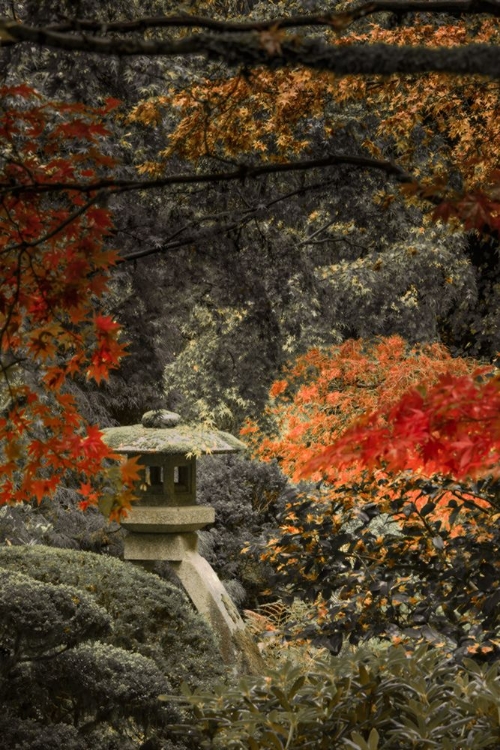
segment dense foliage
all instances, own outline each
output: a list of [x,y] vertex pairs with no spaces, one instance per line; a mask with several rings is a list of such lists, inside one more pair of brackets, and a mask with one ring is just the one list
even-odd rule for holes
[[338,465],[359,462],[367,466],[378,464],[393,472],[407,469],[422,470],[427,474],[442,473],[456,478],[498,476],[500,428],[498,416],[500,404],[500,378],[489,368],[481,368],[471,375],[459,377],[450,373],[442,376],[431,387],[422,382],[417,390],[409,390],[389,411],[384,404],[347,430],[337,442],[308,463],[308,469],[313,470],[334,463]]
[[[300,477],[311,458],[317,455],[320,448],[331,443],[365,415],[370,415],[377,409],[382,413],[398,402],[400,397],[416,385],[432,384],[444,375],[467,376],[479,367],[477,361],[451,357],[446,348],[438,344],[426,344],[411,346],[397,335],[388,338],[350,340],[337,347],[312,349],[283,372],[283,377],[274,383],[270,390],[270,401],[263,422],[263,431],[254,423],[249,423],[242,432],[253,442],[259,457],[266,459],[278,458],[287,474]],[[338,476],[335,463],[325,454],[321,477],[333,483]]]
[[[499,347],[499,201],[498,8],[484,3],[338,3],[194,0],[187,14],[159,0],[102,3],[97,0],[0,0],[0,504],[29,502],[28,509],[1,509],[0,686],[5,704],[0,730],[12,746],[87,748],[170,747],[166,726],[181,716],[170,698],[161,706],[156,695],[176,693],[183,679],[193,687],[222,673],[214,644],[179,592],[153,576],[93,555],[10,545],[40,542],[110,551],[116,527],[102,525],[93,511],[79,529],[75,511],[105,500],[115,521],[129,505],[137,475],[134,463],[112,468],[97,425],[137,422],[145,409],[168,405],[189,419],[236,431],[248,417],[246,433],[264,459],[277,459],[287,474],[317,482],[291,489],[276,467],[232,459],[200,474],[200,496],[219,511],[219,525],[204,533],[204,550],[222,576],[254,604],[269,596],[301,597],[315,604],[304,635],[334,652],[373,637],[404,643],[406,649],[319,665],[307,675],[288,670],[187,702],[200,708],[199,730],[184,725],[182,742],[215,747],[341,747],[368,750],[415,747],[473,748],[498,746],[498,674],[463,659],[496,660],[500,646],[498,536],[498,380],[479,358],[491,361]],[[436,648],[408,655],[422,640]],[[284,636],[298,631],[291,614]],[[272,382],[270,409],[260,417]],[[238,555],[243,544],[254,556]]]
[[204,457],[199,461],[197,485],[198,502],[214,507],[216,512],[215,524],[208,530],[199,532],[202,554],[210,563],[238,603],[253,607],[269,596],[270,566],[262,561],[258,552],[242,555],[241,550],[245,547],[254,548],[259,542],[264,543],[273,535],[278,524],[278,515],[284,510],[286,502],[297,492],[275,463],[264,463],[235,455],[226,457]]
[[469,659],[460,667],[442,652],[421,648],[410,657],[401,647],[391,647],[378,653],[358,651],[333,659],[323,658],[305,668],[290,663],[259,678],[244,678],[232,687],[222,687],[212,694],[195,693],[187,696],[186,702],[194,707],[198,718],[196,729],[201,746],[205,748],[247,748],[251,750],[273,750],[277,748],[327,750],[332,747],[344,750],[410,750],[417,747],[426,750],[437,747],[447,750],[464,750],[497,746],[500,738],[499,714],[500,686],[498,667],[482,668]]
[[[463,434],[462,443],[477,433],[487,442],[491,399],[463,398],[477,413],[478,423],[456,420],[462,404],[456,400],[459,390],[442,391],[446,383],[468,383],[477,363],[451,358],[441,346],[411,348],[398,338],[372,342],[348,342],[330,351],[313,351],[299,360],[272,388],[266,439],[255,424],[247,427],[262,457],[279,459],[287,473],[318,478],[321,484],[290,499],[280,517],[280,531],[266,544],[261,557],[275,567],[277,589],[288,599],[299,596],[316,603],[317,611],[304,632],[337,653],[345,640],[355,643],[373,636],[414,643],[422,640],[441,645],[457,654],[478,653],[490,659],[498,652],[500,631],[496,564],[498,544],[498,482],[486,475],[475,482],[465,480],[476,470],[477,455],[465,444],[427,456],[440,456],[450,464],[455,459],[464,470],[459,476],[436,474],[443,466],[430,463],[430,474],[419,473],[417,464],[405,460],[413,443],[387,437],[385,464],[353,462],[353,457],[376,454],[377,436],[407,426],[409,439],[421,444],[422,421],[411,407],[421,395],[402,396],[414,383],[438,395],[431,411],[436,420],[443,411]],[[408,406],[407,423],[392,418],[395,410]],[[336,454],[330,444],[342,446],[344,439],[352,452]],[[485,387],[493,382],[491,368],[482,368]],[[439,435],[434,424],[431,439],[438,446]],[[359,419],[369,422],[366,428],[355,427]],[[364,428],[366,443],[359,438]]]
[[156,739],[161,747],[169,747],[169,724],[178,722],[181,717],[173,703],[158,703],[159,693],[177,693],[181,682],[195,686],[208,686],[224,672],[213,636],[206,625],[193,611],[182,593],[161,579],[128,564],[94,554],[35,547],[4,547],[0,549],[2,580],[0,599],[1,621],[0,637],[1,655],[0,666],[2,701],[6,715],[2,720],[11,747],[37,748],[35,733],[56,745],[64,737],[80,750],[142,747],[143,741]]

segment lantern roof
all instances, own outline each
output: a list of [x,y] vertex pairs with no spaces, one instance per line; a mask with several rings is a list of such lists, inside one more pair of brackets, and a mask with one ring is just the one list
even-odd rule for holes
[[129,454],[133,453],[154,454],[190,454],[197,455],[213,453],[229,453],[241,451],[246,448],[244,443],[230,434],[225,432],[180,424],[180,415],[164,410],[156,410],[147,412],[143,415],[141,424],[102,429],[104,442],[117,453]]

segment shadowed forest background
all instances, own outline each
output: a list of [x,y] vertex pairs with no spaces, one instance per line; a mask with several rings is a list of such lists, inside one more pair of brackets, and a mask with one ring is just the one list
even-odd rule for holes
[[[500,320],[500,201],[499,6],[492,2],[341,2],[195,1],[183,7],[154,0],[0,2],[0,342],[0,471],[0,694],[6,706],[0,727],[11,748],[187,750],[202,748],[351,748],[369,750],[496,747],[500,744],[498,659],[500,638],[498,444]],[[132,502],[138,467],[114,462],[98,428],[139,423],[143,412],[162,408],[177,412],[187,422],[238,434],[249,444],[246,456],[201,458],[198,500],[216,507],[216,524],[200,534],[202,550],[246,618],[269,669],[264,678],[227,675],[208,627],[193,611],[164,563],[152,575],[123,563],[120,516]]]

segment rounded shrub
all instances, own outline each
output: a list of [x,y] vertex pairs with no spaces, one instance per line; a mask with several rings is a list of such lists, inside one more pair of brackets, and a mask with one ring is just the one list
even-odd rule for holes
[[21,719],[5,706],[0,717],[0,736],[2,737],[3,747],[18,750],[46,750],[50,748],[64,748],[64,750],[87,750],[88,746],[86,741],[78,734],[78,730],[73,725],[55,723],[45,725],[38,721],[30,719]]
[[90,596],[73,587],[41,583],[28,576],[9,570],[3,570],[0,590],[0,639],[6,664],[8,654],[15,661],[35,659],[47,659],[78,643],[82,640],[104,636],[111,631],[111,619],[104,609],[96,604]]
[[0,547],[0,568],[22,573],[42,582],[74,587],[88,596],[110,616],[113,626],[110,634],[99,639],[103,642],[153,659],[162,674],[166,674],[175,689],[184,681],[192,686],[208,684],[225,671],[212,632],[207,624],[193,609],[184,593],[164,580],[133,565],[116,559],[84,552],[40,546]]
[[171,725],[178,724],[183,716],[174,698],[165,702],[159,700],[159,694],[176,695],[182,682],[194,687],[209,686],[225,672],[211,630],[193,610],[184,594],[167,582],[130,564],[90,553],[34,546],[32,547],[0,547],[0,700],[3,712],[9,719],[2,734],[5,746],[23,750],[62,746],[71,750],[138,750],[143,747],[166,750],[187,747],[183,739],[171,738]]

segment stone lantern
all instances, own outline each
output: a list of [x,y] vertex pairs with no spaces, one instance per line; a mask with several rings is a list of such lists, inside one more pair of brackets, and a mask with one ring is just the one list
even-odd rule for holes
[[245,450],[245,444],[226,432],[199,429],[180,424],[180,416],[162,409],[144,414],[140,425],[103,429],[103,439],[116,453],[138,458],[144,469],[142,480],[137,489],[138,499],[121,524],[128,531],[124,544],[124,559],[151,568],[156,561],[167,561],[176,574],[196,608],[211,624],[218,638],[222,655],[226,662],[256,672],[260,666],[260,656],[244,625],[238,611],[212,567],[198,552],[198,530],[215,521],[215,509],[196,504],[196,459],[199,455],[211,453],[230,453]]

